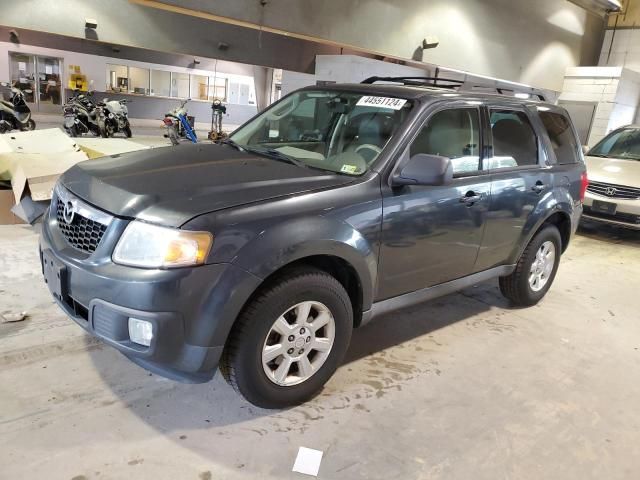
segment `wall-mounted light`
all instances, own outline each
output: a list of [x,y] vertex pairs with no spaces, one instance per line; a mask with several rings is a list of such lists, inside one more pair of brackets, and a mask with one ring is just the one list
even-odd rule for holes
[[96,19],[88,18],[86,18],[85,21],[85,28],[88,29],[97,29],[98,24]]
[[609,12],[618,12],[622,10],[622,5],[620,1],[618,0],[607,0],[607,2],[609,6]]
[[195,65],[199,65],[201,62],[198,60],[194,58],[193,60],[193,64]]
[[19,36],[16,30],[10,30],[9,33],[9,38],[11,42],[15,44],[19,44],[20,42]]
[[422,46],[423,49],[429,49],[436,48],[439,44],[439,38],[436,36],[428,36],[423,39]]

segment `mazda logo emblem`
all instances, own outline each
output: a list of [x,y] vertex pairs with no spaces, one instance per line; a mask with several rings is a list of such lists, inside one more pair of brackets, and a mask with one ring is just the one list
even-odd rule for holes
[[70,201],[69,201],[65,203],[63,213],[63,217],[64,221],[68,224],[72,224],[75,214],[75,208],[74,204]]
[[606,195],[609,196],[613,196],[617,193],[617,189],[613,187],[607,187],[605,191]]

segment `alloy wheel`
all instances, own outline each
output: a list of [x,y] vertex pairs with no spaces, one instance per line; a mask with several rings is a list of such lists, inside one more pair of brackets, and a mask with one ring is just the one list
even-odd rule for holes
[[529,287],[535,292],[542,290],[548,282],[553,270],[555,264],[556,250],[554,243],[550,241],[545,241],[540,247],[537,252],[534,260],[531,265],[529,277]]
[[262,362],[264,371],[270,381],[280,386],[290,386],[302,383],[315,374],[322,366],[329,356],[335,340],[335,320],[330,310],[322,303],[315,301],[306,301],[293,306],[278,317],[271,327],[264,342],[262,353]]

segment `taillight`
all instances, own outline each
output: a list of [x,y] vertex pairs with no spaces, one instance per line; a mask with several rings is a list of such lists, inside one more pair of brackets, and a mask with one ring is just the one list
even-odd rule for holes
[[585,196],[587,188],[589,184],[588,175],[587,177],[587,172],[583,172],[581,176],[580,200],[583,203]]
[[166,118],[163,119],[164,124],[167,126],[172,126],[173,124],[173,122],[171,118],[166,117]]

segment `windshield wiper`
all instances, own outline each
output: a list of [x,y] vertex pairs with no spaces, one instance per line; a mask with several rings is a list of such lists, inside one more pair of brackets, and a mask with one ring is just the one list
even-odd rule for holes
[[245,146],[244,149],[252,153],[254,153],[278,160],[286,162],[298,166],[305,168],[310,168],[307,164],[291,156],[285,154],[273,148],[260,148]]
[[245,149],[246,148],[237,143],[233,140],[229,138],[225,139],[218,143],[225,145],[228,145],[240,151],[244,151]]

